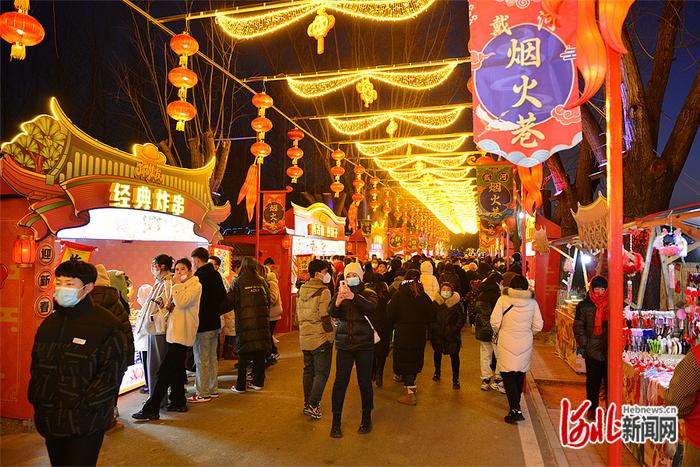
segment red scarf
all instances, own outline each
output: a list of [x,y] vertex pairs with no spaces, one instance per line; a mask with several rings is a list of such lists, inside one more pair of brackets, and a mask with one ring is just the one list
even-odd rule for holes
[[591,289],[589,293],[589,297],[596,307],[595,321],[594,330],[594,335],[598,336],[602,335],[602,321],[608,322],[608,312],[609,308],[608,299],[608,290],[606,289],[604,293],[600,295],[596,295]]

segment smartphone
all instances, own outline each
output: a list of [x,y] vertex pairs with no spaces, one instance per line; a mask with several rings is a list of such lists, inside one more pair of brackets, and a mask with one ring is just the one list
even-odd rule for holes
[[345,280],[341,280],[340,283],[340,288],[344,288],[347,287],[347,284]]

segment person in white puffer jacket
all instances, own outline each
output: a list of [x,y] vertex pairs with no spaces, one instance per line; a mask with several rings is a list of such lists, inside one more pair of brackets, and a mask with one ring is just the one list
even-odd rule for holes
[[424,291],[433,302],[439,295],[440,287],[437,277],[433,273],[433,267],[430,261],[424,261],[420,266],[420,281],[423,286]]
[[533,293],[529,288],[528,280],[521,275],[516,275],[511,280],[510,287],[504,289],[493,310],[490,320],[494,333],[498,333],[497,342],[498,368],[503,379],[510,410],[504,419],[508,423],[513,424],[524,419],[520,407],[520,399],[524,382],[525,374],[530,368],[533,344],[533,335],[543,329],[543,322],[537,301],[533,297]]

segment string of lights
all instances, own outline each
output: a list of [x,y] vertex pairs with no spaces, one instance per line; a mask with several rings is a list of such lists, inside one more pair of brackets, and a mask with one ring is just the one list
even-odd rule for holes
[[375,156],[384,154],[404,147],[409,145],[419,147],[426,150],[441,153],[453,152],[460,148],[466,140],[468,136],[464,135],[459,137],[440,140],[431,140],[419,138],[409,138],[387,142],[371,143],[355,142],[356,149],[362,154],[368,156]]
[[377,127],[385,123],[390,122],[386,130],[390,136],[394,134],[397,129],[397,120],[412,125],[423,128],[432,129],[439,129],[448,127],[455,123],[459,118],[466,106],[459,106],[448,110],[431,112],[420,112],[392,111],[364,116],[346,118],[336,117],[328,117],[328,121],[335,131],[345,135],[354,136],[358,135]]

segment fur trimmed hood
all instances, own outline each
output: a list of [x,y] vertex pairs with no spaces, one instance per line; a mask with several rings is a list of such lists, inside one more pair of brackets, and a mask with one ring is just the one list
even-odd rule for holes
[[442,296],[438,294],[434,301],[439,305],[446,304],[447,307],[450,308],[460,302],[461,298],[458,292],[453,292],[452,296],[449,299],[445,300]]

